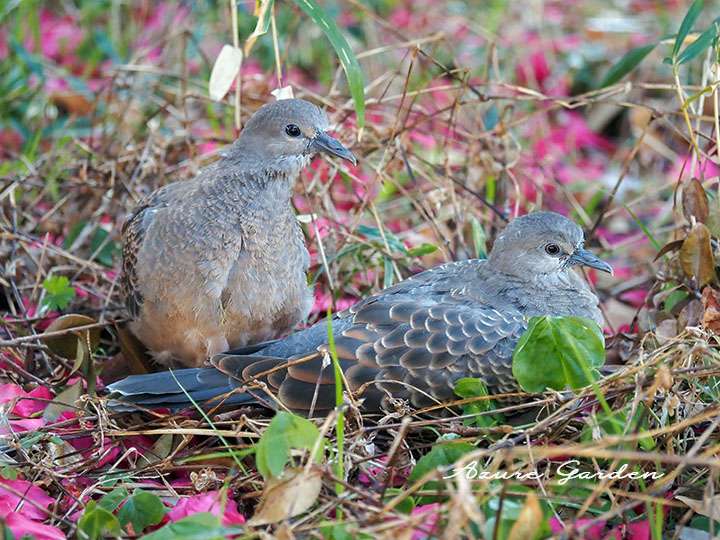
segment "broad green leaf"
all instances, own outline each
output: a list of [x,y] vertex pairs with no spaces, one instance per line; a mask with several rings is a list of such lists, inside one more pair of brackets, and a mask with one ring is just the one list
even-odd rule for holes
[[160,499],[157,495],[141,490],[137,490],[127,500],[120,509],[118,513],[118,518],[122,526],[126,527],[128,523],[131,523],[135,534],[140,534],[146,527],[160,523],[165,513],[165,507]]
[[687,47],[680,54],[677,59],[677,64],[683,64],[690,61],[710,47],[718,34],[718,24],[720,24],[720,18],[716,18],[713,22],[710,27],[701,34]]
[[[279,477],[290,459],[290,450],[295,449],[304,449],[311,450],[320,436],[317,426],[309,420],[284,411],[276,414],[256,445],[256,463],[259,471],[266,480],[272,477]],[[313,458],[319,460],[324,451],[324,441],[319,447],[318,455]]]
[[118,244],[108,239],[109,233],[105,229],[98,227],[93,234],[90,241],[90,253],[93,254],[97,253],[94,260],[103,265],[109,267],[113,267],[114,258],[120,256],[121,250]]
[[120,505],[130,495],[126,488],[121,487],[113,490],[102,497],[98,502],[98,506],[110,512],[114,512]]
[[42,312],[57,309],[61,310],[66,308],[70,302],[75,297],[76,291],[70,284],[69,279],[65,276],[56,276],[47,277],[43,282],[42,285],[46,292],[41,305]]
[[445,467],[453,464],[464,455],[476,449],[472,444],[463,442],[449,442],[435,445],[428,454],[424,455],[416,464],[408,478],[408,482],[412,483],[420,479],[431,471],[441,467]]
[[119,521],[112,513],[96,504],[95,501],[90,501],[87,505],[83,514],[78,523],[78,538],[85,540],[96,540],[105,537],[106,533],[115,536],[120,536],[122,532]]
[[592,320],[579,317],[543,317],[531,317],[528,328],[517,344],[513,357],[512,372],[522,389],[528,392],[541,392],[549,388],[558,390],[583,388],[597,379],[599,375],[597,370],[605,361],[604,338],[598,325]]
[[333,19],[321,8],[315,0],[295,0],[296,4],[317,24],[327,37],[338,56],[348,81],[348,85],[355,105],[358,127],[362,128],[365,122],[364,78],[362,71],[355,55]]
[[632,49],[627,53],[615,64],[609,69],[599,86],[601,88],[615,84],[628,74],[655,48],[657,44],[649,44]]
[[676,57],[685,39],[691,30],[704,6],[704,0],[694,0],[687,12],[679,28],[674,44],[672,54],[673,58]]
[[219,517],[207,512],[202,512],[191,515],[176,522],[167,524],[167,525],[153,532],[142,537],[143,540],[223,540],[233,534],[238,534],[239,530],[227,527],[223,527]]
[[[468,415],[473,414],[478,415],[472,418],[468,418],[463,421],[467,425],[472,425],[480,427],[490,427],[498,424],[502,415],[479,415],[478,414],[496,409],[494,400],[483,400],[463,405],[463,414]],[[484,397],[489,395],[487,387],[481,379],[475,378],[462,378],[456,382],[454,389],[454,393],[462,398]]]

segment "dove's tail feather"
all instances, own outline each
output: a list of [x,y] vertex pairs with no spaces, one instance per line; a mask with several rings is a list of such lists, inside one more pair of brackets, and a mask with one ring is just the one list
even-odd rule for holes
[[175,410],[191,407],[193,402],[204,408],[220,405],[236,405],[255,402],[255,398],[248,393],[236,391],[237,385],[226,375],[213,368],[188,368],[141,375],[133,375],[107,386],[111,410],[120,411],[135,409],[134,405],[150,408],[166,407]]

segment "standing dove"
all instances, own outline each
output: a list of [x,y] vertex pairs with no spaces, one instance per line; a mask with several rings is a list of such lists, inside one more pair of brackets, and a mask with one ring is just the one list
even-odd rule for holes
[[327,114],[313,104],[299,99],[288,99],[266,104],[251,117],[237,140],[222,153],[220,159],[202,170],[191,180],[169,184],[155,191],[135,209],[123,228],[123,267],[121,285],[131,317],[130,330],[151,350],[158,361],[165,364],[202,365],[208,357],[232,347],[239,347],[284,335],[307,316],[312,303],[312,295],[305,278],[309,260],[302,233],[291,206],[292,187],[300,171],[315,153],[324,152],[356,163],[354,156],[341,144],[325,132],[328,126]]
[[[444,264],[411,277],[362,301],[345,312],[337,314],[332,323],[335,347],[347,384],[368,411],[389,410],[392,400],[403,399],[418,408],[453,399],[454,382],[464,377],[482,378],[492,394],[519,390],[511,372],[513,351],[531,316],[580,316],[602,323],[597,297],[572,267],[580,264],[611,273],[612,268],[583,247],[583,231],[573,221],[553,212],[536,212],[513,220],[497,238],[487,260],[469,260]],[[333,365],[327,362],[327,322],[321,322],[312,327],[260,348],[226,352],[211,359],[214,367],[129,377],[108,387],[116,399],[148,406],[182,407],[190,403],[178,384],[198,403],[235,390],[225,403],[241,403],[259,400],[276,407],[276,400],[289,409],[307,415],[321,415],[336,406]],[[248,385],[244,393],[238,392],[242,385]],[[266,384],[260,386],[251,384],[258,380]]]

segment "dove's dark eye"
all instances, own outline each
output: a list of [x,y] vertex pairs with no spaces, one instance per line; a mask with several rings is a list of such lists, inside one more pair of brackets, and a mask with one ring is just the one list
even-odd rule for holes
[[560,247],[556,244],[550,243],[545,246],[545,252],[552,256],[556,256],[561,252]]
[[301,135],[301,131],[299,127],[294,124],[290,124],[286,126],[285,131],[288,136],[293,137],[298,137]]

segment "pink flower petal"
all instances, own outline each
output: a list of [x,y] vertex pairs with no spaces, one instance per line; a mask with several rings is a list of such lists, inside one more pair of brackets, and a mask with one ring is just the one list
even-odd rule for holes
[[423,516],[423,522],[413,530],[412,540],[425,540],[435,535],[438,531],[438,524],[440,517],[439,513],[440,503],[433,503],[415,507],[410,514],[413,516]]
[[[583,538],[585,540],[602,540],[603,536],[603,532],[606,526],[606,521],[599,521],[590,526],[586,529],[584,529]],[[565,528],[561,522],[557,518],[553,516],[549,522],[552,533],[557,535],[563,532]],[[575,529],[581,529],[593,520],[586,518],[581,518],[574,521],[573,524]]]
[[[175,506],[168,512],[167,517],[173,522],[194,514],[202,512],[209,512],[219,517],[221,510],[221,497],[219,491],[212,491],[193,496],[180,498]],[[226,501],[225,510],[222,516],[222,522],[224,526],[237,525],[245,524],[245,517],[238,512],[236,502],[228,497]]]
[[47,518],[47,513],[41,508],[47,508],[55,501],[40,488],[25,480],[9,480],[0,478],[0,506],[8,512],[21,514],[31,519],[39,520],[43,520]]
[[12,532],[16,539],[25,536],[29,536],[37,540],[65,540],[66,536],[61,530],[56,527],[47,525],[30,519],[18,512],[11,512],[5,516],[5,523]]
[[0,424],[0,435],[9,435],[14,432],[17,433],[28,431],[33,431],[45,425],[45,421],[42,417],[37,419],[30,419],[10,420],[9,422],[11,430],[5,424]]

